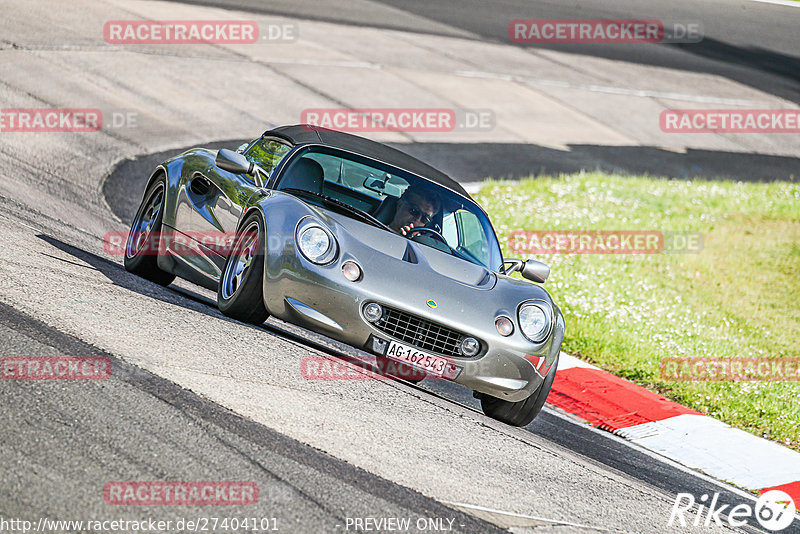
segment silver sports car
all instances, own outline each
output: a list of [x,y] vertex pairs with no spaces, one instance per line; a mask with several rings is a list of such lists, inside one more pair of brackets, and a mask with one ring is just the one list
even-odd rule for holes
[[[235,151],[194,149],[161,163],[151,175],[126,243],[125,269],[164,286],[178,276],[216,291],[221,312],[244,322],[259,324],[272,315],[374,354],[381,361],[401,362],[432,377],[453,381],[473,390],[487,415],[512,425],[527,425],[541,410],[554,378],[565,327],[562,313],[541,285],[550,272],[542,262],[504,259],[489,217],[459,184],[441,172],[393,148],[357,136],[306,125],[279,127]],[[527,280],[510,276],[516,270]]]

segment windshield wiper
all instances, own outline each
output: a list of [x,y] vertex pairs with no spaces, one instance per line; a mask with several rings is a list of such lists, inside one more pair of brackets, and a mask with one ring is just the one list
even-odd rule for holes
[[370,214],[332,197],[323,194],[296,188],[287,188],[280,191],[282,191],[296,194],[307,195],[321,200],[327,205],[340,208],[351,214],[355,215],[364,221],[383,229],[394,232],[389,227]]

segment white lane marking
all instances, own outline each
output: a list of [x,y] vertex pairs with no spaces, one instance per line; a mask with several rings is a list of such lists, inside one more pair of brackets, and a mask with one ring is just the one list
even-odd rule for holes
[[559,360],[558,371],[576,367],[592,369],[596,370],[600,370],[600,368],[585,362],[581,360],[574,356],[568,354],[562,351],[560,354]]
[[470,182],[461,184],[464,189],[468,194],[472,195],[478,193],[481,188],[486,184],[485,180],[480,182]]
[[334,67],[373,69],[379,70],[383,68],[382,64],[362,61],[328,60],[315,60],[311,59],[307,60],[297,59],[292,60],[270,59],[266,59],[260,58],[258,62],[265,64],[298,65],[321,66]]
[[[656,453],[659,456],[671,459],[691,469],[698,469],[720,480],[728,481],[747,489],[758,490],[800,480],[800,454],[783,446],[730,426],[716,419],[703,415],[684,414],[667,419],[620,429],[613,433]],[[599,369],[562,351],[558,371],[575,367]]]
[[765,102],[750,100],[723,98],[708,96],[671,92],[631,89],[627,88],[589,84],[575,84],[563,81],[538,79],[533,77],[477,71],[455,71],[456,75],[465,77],[495,79],[524,83],[528,84],[579,89],[610,94],[641,97],[659,98],[709,104],[752,107],[761,107],[769,105]]
[[[452,73],[457,76],[474,78],[495,79],[544,86],[580,89],[595,92],[610,94],[648,98],[659,98],[707,104],[750,107],[761,107],[770,106],[769,102],[741,99],[727,98],[672,92],[632,89],[628,88],[590,84],[576,84],[564,81],[543,79],[532,77],[499,73],[460,70]],[[383,64],[362,61],[324,60],[299,60],[259,59],[259,63],[277,65],[301,65],[369,69],[379,70],[385,68]],[[757,2],[773,3],[800,7],[800,2],[795,2],[788,0],[750,0]]]
[[45,233],[44,231],[40,229],[29,225],[20,221],[15,221],[20,225],[26,227],[35,231],[38,233],[42,234],[46,234]]
[[454,502],[442,501],[443,504],[467,510],[472,510],[486,512],[492,514],[530,520],[562,526],[569,526],[605,532],[623,533],[627,533],[628,531],[619,530],[573,523],[571,522],[540,517],[493,509],[480,506]]
[[[656,460],[674,469],[700,479],[724,490],[733,493],[742,498],[753,503],[756,503],[756,497],[750,493],[730,484],[719,480],[703,472],[688,467],[680,462],[653,451],[634,441],[629,440],[615,434],[584,424],[581,427],[598,434],[598,438],[602,437],[606,439],[611,439],[655,460]],[[545,405],[544,410],[548,413],[553,415],[571,424],[577,424],[575,420],[570,416],[560,412],[549,405]]]
[[800,454],[783,446],[730,426],[716,419],[702,415],[684,414],[670,418],[617,430],[615,433],[653,451],[694,469],[699,469],[717,479],[727,481],[748,489],[757,490],[800,480]]
[[800,7],[800,2],[789,0],[750,0],[752,1],[762,3],[778,5],[792,7]]
[[478,193],[482,187],[486,185],[491,179],[497,186],[510,186],[508,185],[516,186],[520,184],[522,180],[501,179],[486,178],[480,181],[461,183],[462,186],[470,195]]

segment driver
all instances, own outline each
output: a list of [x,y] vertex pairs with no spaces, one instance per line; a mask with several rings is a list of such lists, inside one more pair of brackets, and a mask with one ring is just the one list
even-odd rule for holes
[[441,208],[441,201],[437,194],[428,188],[420,185],[409,186],[398,200],[395,214],[388,226],[394,231],[404,236],[408,235],[412,228],[428,225]]

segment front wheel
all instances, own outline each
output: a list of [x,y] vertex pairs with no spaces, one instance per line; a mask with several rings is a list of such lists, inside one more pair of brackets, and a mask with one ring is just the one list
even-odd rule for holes
[[131,225],[126,244],[124,260],[124,265],[126,270],[139,276],[161,285],[168,286],[175,278],[175,274],[163,271],[158,267],[157,262],[165,201],[166,182],[163,176],[149,187]]
[[218,308],[226,316],[251,324],[261,324],[270,316],[263,302],[263,283],[265,248],[265,230],[262,220],[257,214],[253,214],[245,221],[237,235],[223,271],[218,288],[217,297]]
[[509,425],[522,427],[530,423],[540,412],[550,392],[556,373],[559,358],[557,357],[550,370],[538,390],[524,401],[510,402],[484,394],[476,393],[476,397],[480,399],[484,414]]

